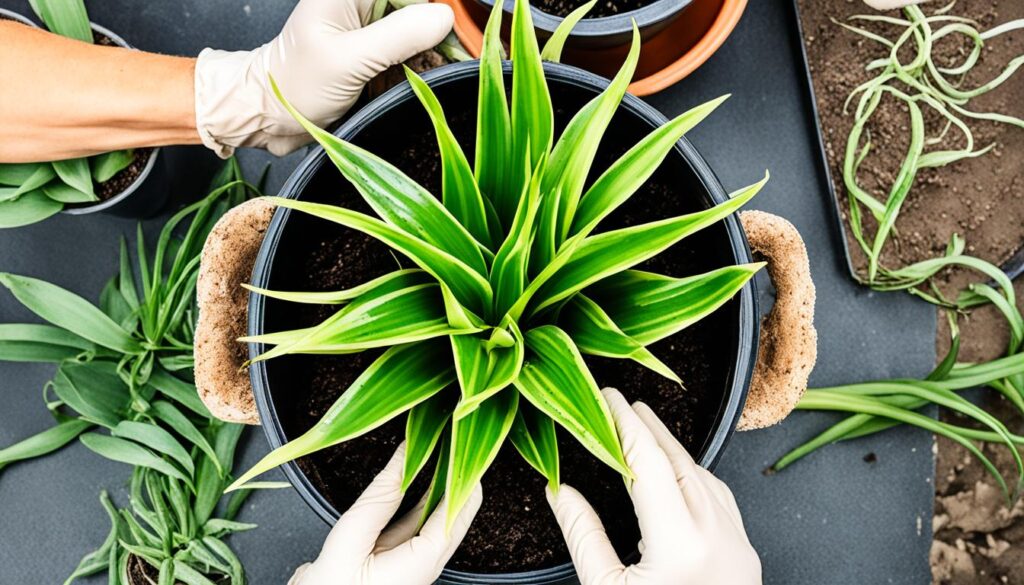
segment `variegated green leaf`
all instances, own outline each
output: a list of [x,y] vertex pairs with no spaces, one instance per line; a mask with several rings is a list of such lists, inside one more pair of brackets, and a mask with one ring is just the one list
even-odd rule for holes
[[418,522],[417,531],[422,528],[426,521],[439,505],[443,498],[447,484],[451,450],[451,426],[447,426],[443,431],[438,450],[437,460],[432,478],[424,500],[424,507]]
[[587,104],[572,118],[553,149],[541,189],[544,197],[537,227],[538,231],[531,256],[532,272],[537,274],[549,263],[565,239],[602,137],[619,106],[634,73],[640,55],[640,40],[639,33],[634,22],[632,44],[623,66],[606,89]]
[[502,7],[496,1],[486,25],[480,59],[480,75],[477,120],[477,135],[474,168],[476,180],[484,197],[491,205],[499,225],[509,225],[520,191],[512,185],[506,163],[511,160],[512,138],[510,115],[505,90],[502,66],[503,52],[500,38]]
[[523,293],[527,280],[527,269],[530,256],[536,217],[540,202],[540,188],[547,159],[543,156],[536,169],[533,170],[519,202],[511,228],[495,257],[490,275],[490,282],[494,291],[494,315],[503,315]]
[[462,396],[455,410],[455,420],[463,418],[475,410],[486,400],[511,384],[518,375],[522,367],[524,356],[524,348],[523,339],[518,327],[514,322],[508,320],[505,324],[513,339],[513,345],[506,347],[495,347],[488,338],[479,335],[452,336],[451,340],[457,373]]
[[398,281],[402,282],[400,288],[429,282],[429,275],[420,269],[405,269],[395,271],[362,284],[346,289],[336,291],[314,292],[293,292],[275,291],[253,286],[245,283],[241,284],[244,288],[252,292],[275,299],[298,303],[319,304],[342,304],[357,298],[367,292],[387,283]]
[[[509,170],[518,178],[511,183],[512,193],[520,193],[527,179],[522,173],[525,168],[535,168],[542,156],[550,150],[553,138],[553,111],[528,2],[524,0],[516,0],[513,16],[511,39],[511,52],[514,65],[511,109],[512,153],[507,162]],[[512,201],[508,209],[497,209],[502,217],[511,217],[516,202]]]
[[272,78],[272,86],[277,97],[289,112],[324,148],[328,156],[346,179],[352,183],[375,212],[389,224],[416,238],[461,260],[480,274],[486,274],[485,260],[479,244],[437,198],[390,163],[363,149],[342,140],[306,119],[288,103]]
[[588,233],[605,217],[635,193],[654,173],[684,134],[701,122],[730,96],[726,95],[695,107],[653,131],[610,166],[585,193],[573,218],[569,234]]
[[452,414],[454,402],[446,392],[436,395],[412,408],[408,414],[405,433],[406,443],[406,450],[403,470],[402,491],[407,490],[427,462],[434,450]]
[[574,343],[565,332],[555,326],[547,325],[526,331],[525,338],[528,354],[515,386],[533,405],[568,431],[587,449],[599,459],[627,477],[633,477],[626,463],[610,411],[593,377]]
[[555,62],[559,62],[561,58],[561,54],[566,41],[569,35],[578,22],[584,18],[597,2],[597,0],[592,0],[574,10],[565,17],[545,44],[541,54],[543,60]]
[[599,305],[582,294],[577,294],[571,300],[559,313],[559,324],[573,340],[582,353],[612,358],[631,359],[659,374],[681,385],[682,381],[670,368],[656,357],[641,343],[625,334]]
[[479,313],[493,301],[489,282],[476,271],[454,256],[404,232],[370,216],[335,206],[305,202],[282,198],[270,198],[276,205],[301,211],[364,233],[379,240],[408,257],[427,272],[450,287],[459,303]]
[[303,435],[274,450],[234,482],[228,491],[240,488],[251,479],[279,465],[319,450],[360,436],[378,427],[434,395],[455,381],[455,374],[448,344],[440,339],[392,347],[372,363],[339,398],[318,423]]
[[560,469],[557,438],[554,421],[527,402],[520,402],[515,420],[510,432],[510,438],[517,450],[530,465],[548,479],[549,487],[553,490],[557,490],[560,483]]
[[[254,358],[254,362],[293,353],[337,354],[353,353],[376,347],[385,347],[443,336],[475,333],[477,329],[454,329],[449,325],[439,287],[436,283],[427,283],[389,291],[385,285],[370,291],[343,308],[304,337],[286,345],[280,345]],[[265,342],[261,335],[241,339],[247,342]]]
[[687,236],[724,218],[737,210],[754,196],[768,180],[767,172],[764,179],[733,194],[729,200],[706,210],[650,223],[606,232],[585,239],[566,264],[538,290],[534,299],[537,311],[569,297],[592,283],[627,269],[659,254]]
[[[494,242],[487,218],[484,202],[472,170],[464,153],[448,125],[441,105],[430,87],[410,68],[405,67],[406,76],[412,88],[429,115],[437,138],[441,160],[442,182],[442,200],[444,205],[458,221],[463,226],[481,243],[491,247]],[[493,226],[496,234],[500,231],[500,226]]]
[[630,270],[609,277],[587,289],[587,294],[592,296],[624,333],[645,346],[674,334],[705,317],[730,300],[765,263],[754,263],[722,268],[704,274],[682,278],[674,278],[648,272]]
[[485,401],[470,414],[453,422],[450,458],[445,492],[448,500],[446,526],[450,528],[472,493],[474,488],[496,457],[511,427],[518,405],[519,394],[510,388]]

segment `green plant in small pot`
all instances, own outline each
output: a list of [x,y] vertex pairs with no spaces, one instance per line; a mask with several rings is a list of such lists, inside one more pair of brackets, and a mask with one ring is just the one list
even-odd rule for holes
[[[499,38],[501,8],[491,12],[481,62],[451,66],[479,77],[475,165],[471,165],[448,122],[465,114],[445,110],[429,83],[408,71],[408,83],[428,114],[439,153],[440,192],[433,194],[391,163],[306,121],[278,92],[284,104],[324,148],[326,154],[358,193],[347,207],[275,197],[278,206],[336,224],[390,248],[397,268],[374,278],[345,282],[344,289],[290,292],[250,286],[258,302],[328,311],[326,320],[298,329],[286,327],[242,339],[253,346],[254,386],[266,429],[277,424],[265,405],[263,368],[304,355],[339,355],[352,361],[311,366],[346,370],[324,385],[332,387],[345,378],[346,389],[311,429],[272,452],[237,480],[236,488],[278,465],[366,436],[404,415],[407,450],[404,483],[407,489],[419,480],[428,494],[426,515],[446,496],[450,522],[507,443],[555,489],[560,484],[562,451],[580,449],[628,480],[632,476],[589,359],[635,364],[662,383],[675,401],[686,401],[685,380],[653,349],[732,300],[762,265],[755,263],[721,267],[697,275],[673,276],[637,269],[691,235],[730,216],[759,191],[768,177],[712,205],[690,198],[697,211],[622,225],[616,214],[677,149],[681,136],[712,112],[725,98],[702,104],[658,128],[597,169],[601,139],[620,110],[640,52],[637,32],[626,65],[610,84],[570,118],[554,107],[543,60],[557,61],[565,35],[558,35],[540,52],[525,0],[519,2],[512,22],[511,99],[505,94],[506,70]],[[376,254],[352,238],[341,246],[352,256],[338,259],[338,271],[353,265],[379,271]],[[274,383],[289,386],[287,403],[274,408],[306,409],[296,396],[303,366],[293,366]],[[279,229],[272,223],[254,273],[262,274]],[[293,177],[285,191],[297,184],[314,193],[332,186]],[[296,254],[322,254],[329,244],[297,249]],[[295,238],[311,237],[303,222],[292,232]],[[251,323],[261,320],[262,309],[250,304]],[[733,401],[731,413],[720,416],[728,427],[739,406]],[[409,85],[379,98],[387,105]],[[715,405],[741,399],[715,395]],[[579,71],[559,65],[560,76]],[[465,95],[464,84],[446,93]],[[715,258],[718,250],[706,250],[704,258]],[[513,573],[515,564],[497,568]],[[275,223],[293,214],[278,213]],[[433,473],[422,472],[433,461]]]
[[[39,222],[62,211],[72,214],[82,214],[106,211],[126,216],[145,217],[158,210],[166,199],[166,187],[161,180],[146,181],[156,166],[158,149],[146,148],[105,153],[90,157],[49,162],[16,163],[0,164],[0,228],[19,227]],[[114,33],[90,22],[83,0],[31,0],[32,8],[51,32],[83,42],[129,48],[128,44]],[[149,188],[142,189],[144,181]]]

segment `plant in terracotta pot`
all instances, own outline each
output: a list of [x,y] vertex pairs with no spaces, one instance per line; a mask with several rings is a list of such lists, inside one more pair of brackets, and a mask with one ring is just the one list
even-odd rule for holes
[[[155,192],[162,186],[158,185],[148,193],[138,192],[154,168],[157,158],[157,149],[146,148],[105,153],[85,158],[46,162],[0,164],[0,228],[19,227],[41,221],[63,210],[72,214],[83,214],[106,210],[122,215],[145,216],[157,210],[165,199],[166,191]],[[62,1],[50,0],[34,0],[31,4],[36,13],[51,32],[83,42],[129,48],[125,41],[106,29],[90,23],[83,0]]]
[[[513,21],[511,63],[503,62],[499,38],[501,9],[492,11],[483,60],[435,70],[426,81],[409,71],[409,84],[390,91],[350,120],[338,135],[353,131],[362,146],[321,130],[291,110],[325,149],[302,166],[282,192],[302,199],[272,198],[281,208],[269,227],[254,273],[250,311],[253,386],[263,422],[276,449],[237,480],[236,488],[279,464],[327,519],[358,493],[399,437],[408,442],[404,485],[412,492],[428,492],[427,514],[445,495],[453,518],[484,474],[498,478],[500,488],[484,485],[487,502],[477,522],[497,552],[517,538],[517,556],[456,558],[460,571],[446,571],[442,581],[472,582],[472,573],[506,573],[558,566],[521,582],[552,582],[571,573],[541,506],[543,486],[584,475],[613,514],[618,543],[637,541],[623,514],[623,477],[631,477],[598,383],[615,383],[630,395],[651,390],[650,401],[676,410],[672,425],[705,464],[712,464],[735,423],[749,378],[756,327],[748,282],[761,265],[752,262],[732,214],[761,190],[764,180],[726,197],[699,155],[679,139],[724,100],[705,103],[666,123],[625,92],[640,52],[638,31],[627,63],[610,84],[573,68],[541,62],[559,57],[561,34],[540,51],[525,2],[518,3]],[[316,173],[326,154],[357,193],[345,193],[335,174]],[[471,165],[461,144],[475,141],[475,165]],[[399,167],[370,152],[377,149],[400,160]],[[680,253],[683,238],[697,247]],[[417,97],[427,116],[411,103]]]

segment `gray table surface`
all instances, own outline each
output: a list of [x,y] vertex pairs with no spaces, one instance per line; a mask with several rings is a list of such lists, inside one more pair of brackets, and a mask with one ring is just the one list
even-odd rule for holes
[[[841,259],[841,245],[815,158],[817,149],[803,84],[799,48],[792,33],[790,0],[761,0],[751,3],[741,23],[724,47],[696,74],[649,100],[669,117],[713,96],[733,92],[733,100],[690,135],[729,190],[758,179],[764,167],[772,170],[772,180],[752,206],[783,215],[798,227],[808,244],[818,295],[819,360],[811,385],[824,385],[895,376],[924,375],[934,361],[934,311],[905,295],[872,293],[850,282]],[[928,554],[931,538],[934,463],[932,438],[926,434],[904,429],[822,451],[776,476],[761,473],[778,456],[823,428],[832,416],[799,412],[775,428],[735,435],[717,472],[733,488],[753,544],[761,554],[766,584],[929,584]],[[101,543],[109,525],[96,496],[104,487],[123,503],[128,467],[101,459],[77,443],[52,456],[7,468],[0,477],[0,584],[60,584],[82,555]],[[283,23],[295,2],[282,0],[165,0],[158,2],[95,0],[88,2],[93,20],[114,30],[140,49],[194,56],[203,48],[249,49],[270,39]],[[94,299],[115,268],[117,238],[134,230],[134,222],[105,216],[57,217],[37,226],[0,232],[0,270],[40,277]],[[293,492],[284,490],[253,496],[241,516],[261,527],[231,538],[254,585],[284,583],[296,565],[314,557],[328,529]],[[51,424],[39,394],[52,372],[52,365],[1,363],[3,403],[0,409],[0,447]],[[201,148],[166,149],[173,192],[186,197],[200,195],[217,161]],[[0,323],[33,320],[8,293],[0,292]],[[302,154],[273,161],[269,184],[271,192],[281,185]],[[267,450],[263,434],[256,431],[248,433],[242,465],[247,466]],[[260,152],[243,152],[244,166],[255,175],[271,157]],[[0,6],[29,14],[27,0],[0,0]],[[877,463],[864,462],[867,453],[877,454]],[[145,223],[151,233],[160,219]]]

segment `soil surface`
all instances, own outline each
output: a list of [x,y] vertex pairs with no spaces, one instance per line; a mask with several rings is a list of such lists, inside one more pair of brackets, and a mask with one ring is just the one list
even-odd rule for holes
[[[728,305],[704,321],[654,346],[652,351],[676,371],[686,383],[685,389],[625,360],[587,359],[599,385],[619,387],[629,400],[645,400],[692,452],[700,453],[710,433],[728,381],[728,357],[734,354],[728,332],[735,331],[733,305]],[[452,569],[485,573],[520,571],[550,567],[570,561],[564,542],[544,495],[545,480],[522,460],[511,444],[506,444],[483,480],[484,503],[467,537],[449,565]],[[403,264],[382,245],[361,235],[293,214],[281,246],[294,261],[279,268],[275,265],[270,287],[303,290],[332,290],[348,287],[393,270]],[[344,356],[287,356],[267,362],[271,387],[287,386],[288,400],[280,393],[274,400],[287,436],[294,437],[314,425],[348,385],[378,356],[378,351]],[[404,415],[364,436],[299,460],[300,467],[337,510],[345,510],[384,464],[404,435]],[[599,513],[618,551],[625,557],[634,553],[640,534],[622,480],[564,433],[559,436],[563,480],[581,490]],[[433,193],[440,193],[440,165],[434,133],[403,122],[407,137],[401,146],[378,129],[359,144],[389,160]],[[624,226],[685,213],[701,207],[696,197],[686,197],[684,182],[661,169],[633,199],[610,218],[609,226]],[[717,236],[705,231],[693,236],[641,268],[679,276],[706,271],[726,263],[713,252]],[[314,325],[332,314],[335,308],[290,305],[267,301],[267,331]],[[303,197],[335,203],[369,214],[368,206],[330,169],[316,175]],[[603,169],[643,135],[639,124],[612,122],[617,131],[608,135],[593,168]],[[465,151],[472,154],[475,106],[461,110],[450,108],[449,122]],[[406,500],[406,507],[418,500],[430,475],[423,472]],[[556,119],[565,124],[569,114],[556,106]]]
[[[941,255],[953,232],[966,238],[967,253],[1001,265],[1024,243],[1024,130],[982,121],[968,121],[978,145],[997,144],[990,155],[920,172],[896,223],[898,235],[890,238],[881,260],[894,268]],[[935,583],[958,585],[1024,584],[1024,510],[1019,503],[1010,510],[997,487],[980,463],[959,445],[939,437],[937,447],[936,492],[932,565]],[[862,65],[887,54],[887,50],[831,22],[869,11],[860,1],[799,0],[807,49],[827,153],[854,267],[863,273],[867,262],[849,229],[847,200],[841,172],[846,140],[853,122],[852,114],[843,114],[843,103],[853,88],[872,77]],[[869,127],[875,147],[860,169],[859,182],[883,201],[907,147],[907,112],[891,100],[884,100]],[[961,361],[990,360],[1004,355],[1009,337],[1006,321],[992,306],[977,309],[961,322]],[[1024,53],[1024,32],[1018,31],[990,41],[965,83],[971,87],[991,79],[1013,58]],[[1024,4],[1014,0],[960,0],[950,13],[977,19],[981,30],[1024,16]],[[1024,76],[1018,73],[996,90],[971,102],[974,110],[1003,112],[1018,117],[1024,116]],[[1018,434],[1024,432],[1024,422],[1014,408],[994,392],[976,392],[980,404]],[[945,294],[953,295],[970,283],[981,280],[976,274],[952,269],[941,275],[936,283]],[[987,444],[983,449],[1007,478],[1016,478],[1016,469],[1008,449]],[[945,317],[940,315],[936,344],[938,356],[945,355],[950,341]],[[937,46],[951,60],[965,48],[949,38]],[[937,134],[942,125],[925,110],[929,137]],[[1024,278],[1015,283],[1019,307],[1024,310]],[[892,38],[892,32],[874,24],[868,28]],[[957,424],[968,424],[945,412],[942,417]],[[947,143],[954,148],[963,147],[962,137]],[[875,226],[868,224],[867,233],[872,234]]]
[[[636,10],[651,4],[657,0],[600,0],[588,13],[586,18],[596,18],[616,15]],[[565,17],[574,10],[585,4],[591,0],[534,0],[531,4],[538,9],[549,14],[561,17]]]

